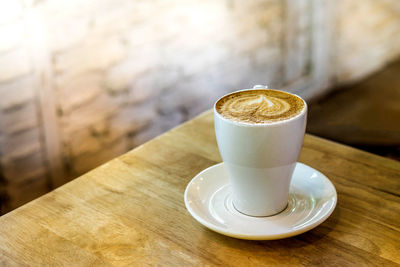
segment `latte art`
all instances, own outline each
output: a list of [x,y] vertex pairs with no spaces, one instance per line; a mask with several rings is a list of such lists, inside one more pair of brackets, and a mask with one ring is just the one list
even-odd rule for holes
[[232,115],[236,117],[239,116],[247,116],[264,117],[278,115],[282,114],[286,112],[290,109],[290,104],[284,100],[274,97],[261,95],[259,96],[256,95],[252,96],[245,96],[241,98],[232,99],[231,101],[227,102],[225,108],[229,110]]
[[300,113],[304,108],[304,102],[299,97],[282,91],[268,89],[264,90],[252,90],[237,92],[226,96],[219,100],[216,105],[216,109],[222,116],[232,120],[253,123],[265,123],[283,120],[293,117]]

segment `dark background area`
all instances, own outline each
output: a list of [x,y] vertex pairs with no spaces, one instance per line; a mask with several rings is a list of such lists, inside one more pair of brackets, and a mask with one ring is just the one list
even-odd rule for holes
[[342,143],[396,160],[400,160],[400,60],[397,60],[383,69],[361,81],[341,88],[337,88],[328,94],[310,103],[308,119],[307,132],[319,136],[338,142]]

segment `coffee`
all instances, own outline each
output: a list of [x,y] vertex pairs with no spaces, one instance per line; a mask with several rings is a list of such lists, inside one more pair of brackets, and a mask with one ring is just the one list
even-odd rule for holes
[[229,120],[254,124],[262,124],[286,120],[296,116],[296,115],[300,114],[305,107],[304,101],[300,98],[292,94],[286,92],[270,89],[263,89],[259,90],[249,90],[236,92],[225,96],[218,101],[215,107],[218,113]]

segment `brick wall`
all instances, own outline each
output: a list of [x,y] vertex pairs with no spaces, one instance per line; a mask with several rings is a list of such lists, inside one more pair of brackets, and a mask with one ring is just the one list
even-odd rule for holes
[[0,137],[0,211],[6,211],[45,193],[51,188],[48,171],[42,133],[42,125],[36,85],[34,71],[30,56],[30,46],[25,40],[27,35],[25,26],[23,5],[17,1],[2,1],[1,4],[5,4],[7,9],[0,7]]
[[365,0],[361,2],[356,0],[338,0],[336,6],[336,15],[337,17],[333,33],[336,38],[334,41],[335,64],[334,71],[335,83],[347,83],[356,81],[377,70],[392,60],[400,55],[400,1],[396,0]]
[[[232,90],[260,82],[279,83],[281,74],[282,34],[283,4],[279,1],[254,1],[247,3],[240,1],[178,1],[173,3],[155,0],[143,2],[106,0],[84,1],[34,1],[28,6],[22,1],[3,1],[7,11],[0,24],[0,96],[2,189],[3,193],[2,210],[8,210],[38,196],[53,187],[63,183],[134,147],[209,108],[218,96]],[[6,194],[8,202],[3,201]]]
[[[305,77],[304,89],[310,87],[310,73],[320,77],[333,77],[341,82],[361,77],[381,65],[399,52],[398,46],[389,43],[389,37],[381,33],[386,43],[370,43],[378,51],[390,46],[392,53],[375,54],[374,63],[358,59],[364,56],[359,52],[351,57],[352,64],[347,61],[346,45],[354,51],[363,44],[354,39],[346,25],[348,22],[355,29],[365,21],[365,11],[350,12],[354,7],[355,0],[341,0],[335,8],[339,11],[331,22],[340,39],[334,41],[334,48],[341,54],[331,62],[313,52],[317,47],[320,54],[330,54],[331,50],[317,43],[319,36],[330,31],[321,26],[321,12],[332,13],[326,4],[332,1],[295,1],[266,0],[246,1],[232,0],[216,1],[178,0],[173,2],[156,0],[140,1],[114,0],[47,0],[37,1],[5,0],[0,3],[0,205],[2,213],[16,207],[181,123],[210,107],[217,97],[230,91],[261,83],[296,90],[297,81]],[[383,18],[392,16],[384,28],[389,27],[387,34],[398,31],[399,19],[393,17],[395,2],[383,1],[368,1],[369,6],[379,6],[379,14],[363,32],[371,42],[374,24],[383,25]],[[363,66],[363,71],[358,72],[355,65],[359,61]],[[334,66],[333,70],[322,66]]]

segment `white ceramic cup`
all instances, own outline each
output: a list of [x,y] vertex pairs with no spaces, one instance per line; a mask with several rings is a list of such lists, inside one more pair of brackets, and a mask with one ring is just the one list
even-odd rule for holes
[[276,214],[284,210],[287,206],[291,179],[303,142],[307,117],[307,105],[303,99],[305,105],[300,114],[286,120],[262,124],[253,124],[229,120],[218,113],[214,104],[215,131],[219,150],[230,180],[234,207],[243,214],[254,216],[268,216]]

